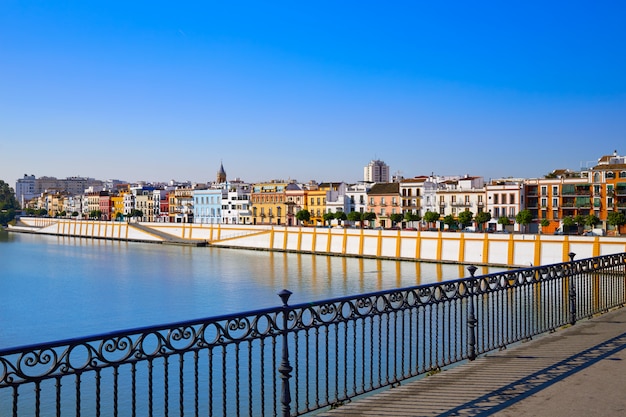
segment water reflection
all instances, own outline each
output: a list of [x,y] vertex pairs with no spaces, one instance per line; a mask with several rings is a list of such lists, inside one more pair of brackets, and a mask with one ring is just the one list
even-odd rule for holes
[[[2,238],[0,258],[4,273],[0,277],[0,292],[6,302],[0,303],[0,346],[4,347],[87,335],[122,329],[193,319],[280,305],[277,294],[283,287],[293,292],[290,303],[295,304],[348,295],[422,284],[468,276],[465,266],[342,257],[318,256],[306,254],[132,243],[115,241],[5,233]],[[483,273],[503,270],[483,268]]]

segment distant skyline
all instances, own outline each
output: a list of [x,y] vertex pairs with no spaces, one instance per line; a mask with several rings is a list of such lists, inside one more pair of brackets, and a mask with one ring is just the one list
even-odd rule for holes
[[536,178],[561,168],[575,170],[595,164],[600,156],[626,152],[626,3],[614,1],[590,2],[435,2],[401,1],[383,3],[370,1],[314,2],[190,2],[140,1],[74,2],[47,0],[0,2],[0,179],[12,186],[24,175],[65,177],[76,176],[134,181],[213,181],[222,162],[230,180],[237,177],[249,183],[281,179],[357,182],[363,179],[363,167],[376,158],[390,166],[390,175],[469,175],[490,178],[513,177]]

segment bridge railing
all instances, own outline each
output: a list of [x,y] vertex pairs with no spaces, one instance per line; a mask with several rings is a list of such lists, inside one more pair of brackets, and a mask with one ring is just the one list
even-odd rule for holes
[[274,308],[152,327],[140,328],[88,337],[0,350],[0,415],[69,416],[232,416],[301,415],[346,402],[359,395],[398,384],[406,380],[511,344],[623,305],[626,301],[626,253],[575,261],[572,253],[570,262],[475,276],[475,267],[469,266],[470,277],[440,283],[344,297],[298,305],[288,305],[290,291],[280,291],[282,305]]

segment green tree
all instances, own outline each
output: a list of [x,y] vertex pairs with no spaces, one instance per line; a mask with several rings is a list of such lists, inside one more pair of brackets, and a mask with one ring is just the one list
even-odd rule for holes
[[372,227],[373,226],[373,222],[375,221],[377,217],[375,213],[373,212],[367,212],[363,213],[363,220],[368,222],[368,226]]
[[401,223],[403,219],[404,218],[402,214],[398,213],[393,213],[390,215],[390,219],[392,223],[392,228],[394,225],[395,227],[397,223]]
[[100,219],[102,212],[99,210],[92,210],[89,214],[89,218],[96,219]]
[[129,215],[129,217],[134,218],[142,218],[144,214],[143,214],[142,210],[134,209],[132,209]]
[[295,215],[295,216],[297,220],[306,224],[310,221],[311,216],[309,211],[304,209],[303,210],[299,210]]
[[443,223],[447,225],[450,231],[456,229],[457,225],[457,222],[455,218],[450,214],[451,215],[446,215],[443,219]]
[[525,209],[521,211],[516,215],[515,221],[523,227],[524,232],[526,232],[526,227],[532,222],[533,218],[532,212],[527,209]]
[[585,225],[590,226],[592,229],[601,222],[599,218],[596,216],[592,214],[588,214],[590,215],[586,216],[584,221]]
[[617,236],[618,234],[619,236],[619,231],[620,227],[626,224],[626,217],[623,212],[615,211],[613,211],[608,213],[607,218],[607,223],[615,228]]
[[341,225],[343,224],[343,221],[347,220],[347,216],[345,212],[342,211],[338,211],[334,213],[334,217],[337,221],[338,219],[338,224]]
[[15,218],[15,212],[19,209],[19,205],[16,199],[14,191],[8,184],[1,180],[0,181],[0,225],[6,225]]
[[544,218],[540,221],[541,231],[542,233],[544,228],[550,225],[550,221]]
[[40,208],[42,209],[37,210],[36,215],[39,216],[46,216],[48,215],[48,211],[44,208]]
[[427,211],[424,215],[423,220],[427,222],[430,228],[431,223],[434,223],[439,220],[440,216],[439,214],[435,212]]
[[499,216],[497,223],[503,226],[503,231],[506,231],[506,227],[504,226],[508,226],[510,224],[510,220],[509,218],[505,216],[501,216],[500,218]]
[[491,219],[491,214],[488,212],[482,211],[476,214],[475,220],[479,226],[480,230],[484,230],[484,224],[490,221]]
[[411,211],[407,211],[404,215],[404,219],[407,223],[408,224],[414,222],[419,222],[421,219],[421,217],[419,213],[412,213]]
[[355,211],[351,211],[353,212],[348,213],[347,218],[349,221],[354,222],[354,223],[359,222],[361,229],[363,226],[363,213]]
[[471,225],[474,216],[472,212],[468,210],[465,210],[458,214],[458,221],[460,224],[462,229],[466,227]]
[[78,217],[79,214],[78,211],[73,211],[71,214],[72,217]]
[[585,222],[586,216],[580,215],[582,214],[578,214],[573,217],[573,220],[577,227],[577,233],[580,233],[582,227],[584,226]]
[[332,220],[335,219],[334,213],[328,212],[326,213],[324,213],[323,216],[324,223],[328,222],[328,225],[330,225]]

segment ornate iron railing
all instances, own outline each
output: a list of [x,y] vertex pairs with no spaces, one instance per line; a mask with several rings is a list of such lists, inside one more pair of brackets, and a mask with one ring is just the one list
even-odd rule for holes
[[288,300],[291,293],[285,289],[279,294],[283,303],[280,307],[155,327],[147,327],[84,338],[0,350],[0,416],[32,416],[229,416],[302,415],[331,406],[337,406],[361,394],[399,384],[403,381],[514,343],[624,304],[626,300],[626,253],[574,261],[572,253],[570,262],[475,276],[476,267],[469,266],[470,277],[441,283],[359,295],[290,306]]

